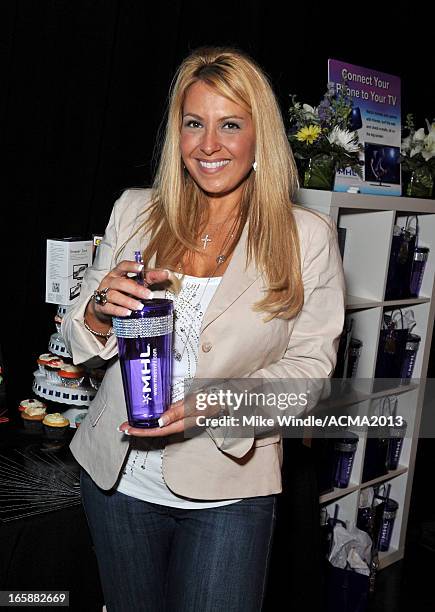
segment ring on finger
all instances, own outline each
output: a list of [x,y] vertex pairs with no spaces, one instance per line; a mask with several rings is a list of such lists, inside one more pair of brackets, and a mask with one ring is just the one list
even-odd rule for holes
[[106,288],[99,290],[95,290],[93,294],[93,298],[95,303],[101,306],[103,306],[107,303],[108,299],[107,298],[107,294],[110,288],[106,286]]

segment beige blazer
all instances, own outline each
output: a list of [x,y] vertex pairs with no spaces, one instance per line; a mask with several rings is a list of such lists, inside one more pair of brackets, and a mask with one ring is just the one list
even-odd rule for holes
[[[252,264],[245,270],[246,226],[221,282],[206,311],[202,322],[196,378],[327,378],[332,374],[336,360],[336,351],[344,319],[344,279],[335,230],[329,218],[324,216],[327,223],[308,210],[296,208],[294,212],[300,237],[303,282],[305,295],[303,308],[297,317],[289,321],[277,319],[263,323],[264,313],[253,312],[250,307],[263,296],[264,285],[261,275]],[[61,331],[75,364],[85,364],[96,367],[103,361],[108,365],[106,375],[85,419],[72,440],[71,449],[77,460],[102,489],[111,489],[117,481],[129,448],[130,439],[117,431],[117,427],[127,419],[116,341],[112,336],[104,347],[83,325],[84,312],[88,301],[104,276],[120,259],[133,259],[134,250],[144,250],[146,239],[140,232],[131,239],[116,259],[117,252],[144,220],[142,212],[150,196],[149,190],[134,189],[125,191],[115,204],[103,241],[98,248],[94,263],[86,272],[79,298],[63,319]],[[163,473],[166,484],[176,494],[194,499],[215,500],[267,495],[281,492],[282,439],[277,433],[263,437],[231,437],[223,427],[206,427],[202,436],[187,438],[182,434],[168,435],[163,456]],[[163,291],[156,291],[155,297],[163,297]]]

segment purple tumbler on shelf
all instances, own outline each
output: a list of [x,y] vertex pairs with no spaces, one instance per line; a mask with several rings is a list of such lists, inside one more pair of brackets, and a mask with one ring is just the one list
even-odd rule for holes
[[346,432],[345,437],[337,439],[335,442],[335,478],[334,485],[339,488],[345,488],[349,486],[350,478],[355,454],[359,439],[357,435],[351,432]]
[[425,247],[417,247],[414,252],[413,262],[410,283],[410,293],[411,297],[419,297],[421,287],[425,268],[426,264],[429,254],[429,248]]
[[407,423],[403,421],[401,427],[391,427],[389,431],[388,449],[387,462],[387,470],[396,470],[399,466],[399,462],[402,450],[404,439],[406,435]]
[[348,354],[347,359],[347,378],[355,378],[359,361],[360,356],[362,351],[363,342],[355,338],[351,338],[349,346]]
[[402,382],[409,382],[412,377],[413,373],[418,350],[420,343],[421,339],[420,335],[409,333],[406,344],[402,365],[401,372],[401,376]]
[[[151,428],[158,427],[158,420],[162,414],[170,406],[172,363],[173,309],[173,300],[159,298],[142,300],[143,306],[142,311],[133,311],[129,317],[113,317],[113,327],[118,343],[118,350],[129,424],[134,427],[143,428]],[[136,281],[143,285],[143,280],[139,276]]]
[[398,502],[392,499],[386,499],[382,519],[379,536],[378,545],[379,551],[385,552],[389,550],[394,526],[395,519],[399,506]]

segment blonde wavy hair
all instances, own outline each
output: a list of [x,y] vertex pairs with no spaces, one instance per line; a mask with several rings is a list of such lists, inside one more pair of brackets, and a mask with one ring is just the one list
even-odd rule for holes
[[197,232],[207,210],[205,195],[183,167],[180,149],[180,137],[184,99],[188,88],[197,81],[202,81],[219,94],[240,105],[251,114],[256,136],[255,158],[258,165],[257,172],[251,171],[245,181],[240,204],[241,222],[228,252],[233,252],[247,221],[248,225],[246,265],[253,261],[265,280],[267,290],[264,297],[253,306],[254,311],[266,312],[266,321],[276,318],[292,319],[301,310],[304,297],[300,266],[300,252],[297,228],[292,210],[292,203],[297,185],[297,173],[278,104],[266,75],[250,57],[235,48],[208,47],[195,50],[182,63],[176,73],[171,87],[165,132],[161,148],[160,159],[153,186],[152,199],[146,210],[146,220],[140,229],[150,233],[151,239],[143,254],[145,266],[155,253],[158,267],[173,269],[186,251],[201,252],[197,242]]

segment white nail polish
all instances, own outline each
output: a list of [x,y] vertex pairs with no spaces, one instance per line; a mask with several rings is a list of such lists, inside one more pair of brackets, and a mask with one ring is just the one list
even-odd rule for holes
[[149,291],[149,294],[146,299],[153,299],[154,297],[154,293],[151,291]]
[[138,264],[136,267],[137,271],[140,272],[143,270],[144,266],[144,264]]
[[132,312],[131,310],[127,309],[127,312],[125,316],[130,316]]
[[130,436],[131,435],[128,429],[123,431],[124,435]]
[[140,306],[135,309],[136,312],[141,311],[143,310],[144,306],[144,304],[140,303]]
[[115,429],[120,433],[124,433],[120,428],[119,426]]
[[165,424],[161,416],[158,420],[158,423],[159,427],[163,427]]

